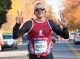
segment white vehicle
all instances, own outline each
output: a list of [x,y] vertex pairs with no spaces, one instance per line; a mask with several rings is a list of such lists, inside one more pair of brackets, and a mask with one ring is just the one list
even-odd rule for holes
[[3,44],[2,49],[3,51],[6,47],[7,48],[17,49],[17,41],[13,39],[12,34],[4,34],[3,36],[4,42],[4,46]]
[[0,30],[0,51],[2,51],[2,46],[4,43],[2,33]]
[[69,40],[74,40],[75,32],[69,32]]
[[76,44],[80,44],[80,30],[77,30],[75,34],[74,43]]

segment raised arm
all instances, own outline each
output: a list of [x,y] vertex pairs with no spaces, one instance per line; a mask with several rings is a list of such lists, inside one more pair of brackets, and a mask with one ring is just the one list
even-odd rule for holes
[[54,32],[58,35],[66,39],[68,39],[69,36],[68,29],[69,28],[65,27],[61,28],[61,27],[57,25],[51,20],[49,20],[49,23],[51,27],[53,32]]
[[16,12],[18,13],[18,16],[16,18],[16,23],[14,27],[13,28],[13,38],[16,39],[23,35],[30,30],[30,29],[32,25],[32,21],[28,21],[24,23],[22,27],[19,29],[20,26],[23,21],[23,19],[22,12],[18,12],[20,11]]
[[20,24],[17,24],[17,22],[13,28],[13,37],[14,39],[18,38],[22,36],[29,31],[32,26],[32,21],[27,21],[19,30]]
[[50,20],[50,24],[52,28],[52,29],[56,34],[61,36],[66,39],[68,39],[69,35],[68,30],[68,22],[64,17],[62,12],[60,10],[60,16],[61,20],[62,21],[58,20],[60,24],[62,27],[62,28],[54,23],[53,21],[51,22]]

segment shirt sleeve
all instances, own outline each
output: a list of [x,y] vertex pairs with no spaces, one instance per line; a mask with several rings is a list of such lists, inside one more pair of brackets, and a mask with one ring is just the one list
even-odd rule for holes
[[16,39],[21,36],[22,36],[31,29],[32,25],[32,21],[30,19],[29,21],[25,22],[21,28],[19,30],[19,28],[21,24],[17,24],[17,22],[13,28],[13,38]]
[[67,26],[66,28],[62,28],[54,23],[52,20],[49,20],[49,23],[51,27],[53,32],[54,32],[58,35],[66,39],[70,38],[69,37],[69,34]]

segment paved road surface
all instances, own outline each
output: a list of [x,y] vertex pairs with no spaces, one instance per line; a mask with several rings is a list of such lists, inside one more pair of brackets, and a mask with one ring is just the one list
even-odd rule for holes
[[[67,43],[64,43],[66,42],[62,41],[59,43],[55,44],[54,49],[53,47],[53,51],[54,59],[80,59],[79,55],[80,57],[79,53],[80,54],[77,50],[74,49],[74,45],[70,43],[71,44]],[[28,56],[25,55],[27,54],[20,56],[15,56],[11,57],[13,56],[9,57],[10,56],[6,57],[0,57],[0,59],[29,59]],[[24,49],[21,50],[22,51],[23,50],[24,51]],[[79,47],[78,46],[78,48],[79,48]],[[78,52],[75,52],[76,51]],[[24,53],[25,53],[26,52],[24,52]],[[19,51],[20,51],[20,50],[19,50]]]

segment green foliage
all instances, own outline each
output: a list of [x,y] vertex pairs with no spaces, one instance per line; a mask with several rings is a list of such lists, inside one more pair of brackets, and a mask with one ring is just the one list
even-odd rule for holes
[[12,4],[11,0],[0,0],[0,7],[3,9],[7,10],[11,9],[11,4]]
[[4,24],[6,21],[7,23],[6,16],[6,15],[9,9],[11,9],[11,4],[12,4],[11,0],[0,0],[0,29],[3,23]]
[[0,7],[0,28],[2,24],[6,22],[6,11]]

